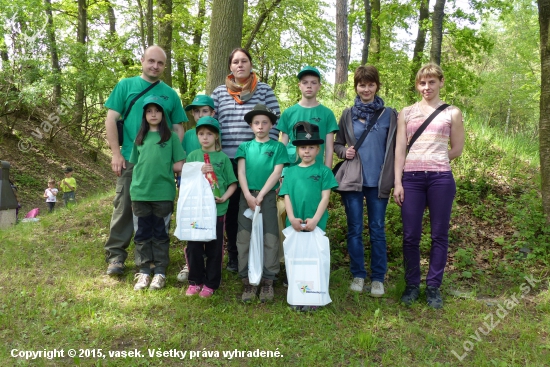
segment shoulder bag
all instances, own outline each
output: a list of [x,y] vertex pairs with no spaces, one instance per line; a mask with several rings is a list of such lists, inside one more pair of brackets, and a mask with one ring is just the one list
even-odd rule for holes
[[124,118],[119,118],[116,122],[117,129],[118,135],[119,146],[123,146],[123,128],[125,120],[128,116],[128,115],[136,101],[147,92],[160,83],[160,79],[150,85],[135,97],[130,103],[123,117]]
[[410,150],[410,149],[414,143],[427,127],[436,116],[445,109],[450,106],[447,104],[442,104],[442,105],[432,112],[432,113],[415,132],[412,137],[406,149],[406,154],[408,154]]

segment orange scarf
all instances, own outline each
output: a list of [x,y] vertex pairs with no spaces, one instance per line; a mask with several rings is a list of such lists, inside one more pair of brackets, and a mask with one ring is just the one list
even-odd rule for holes
[[236,83],[235,78],[233,74],[229,74],[226,78],[226,85],[228,93],[234,98],[237,103],[241,105],[245,103],[252,98],[257,85],[258,81],[257,75],[252,71],[251,75],[245,84],[241,86]]

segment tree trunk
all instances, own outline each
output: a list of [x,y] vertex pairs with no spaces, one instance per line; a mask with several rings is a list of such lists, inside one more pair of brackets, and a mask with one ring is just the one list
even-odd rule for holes
[[[80,46],[78,52],[78,68],[82,68],[82,66],[86,64],[86,49],[87,27],[87,7],[86,0],[78,0],[78,14],[77,37],[77,42]],[[73,127],[69,130],[79,136],[81,135],[81,127],[83,122],[85,90],[84,82],[78,77],[75,86],[75,100],[74,113],[75,111]]]
[[445,0],[436,0],[432,17],[432,24],[431,35],[432,41],[430,53],[430,61],[440,66],[441,58],[441,52],[443,33],[443,22],[444,14]]
[[346,95],[346,85],[348,77],[348,0],[336,0],[336,59],[335,82],[335,97],[338,99],[344,99]]
[[539,141],[541,172],[541,186],[543,207],[548,223],[550,223],[550,0],[538,0],[540,35],[541,69],[541,84],[540,107]]
[[365,20],[365,36],[363,44],[361,65],[366,65],[368,61],[369,51],[369,46],[371,37],[372,23],[372,18],[370,0],[364,0]]
[[381,4],[380,0],[372,0],[371,7],[371,20],[372,24],[369,51],[373,59],[371,64],[376,64],[380,59],[380,41],[381,34],[379,20],[380,12],[381,8]]
[[428,27],[429,13],[429,0],[421,0],[419,12],[418,31],[414,49],[412,62],[411,67],[411,71],[409,97],[409,103],[413,103],[416,99],[415,97],[416,87],[415,83],[416,75],[417,71],[420,69],[424,52],[424,49],[426,41],[426,31]]
[[146,16],[147,32],[147,43],[146,48],[151,46],[154,45],[154,25],[153,21],[154,17],[153,0],[147,0],[147,12]]
[[44,0],[45,8],[47,16],[47,21],[48,25],[47,30],[47,36],[49,43],[51,62],[52,71],[54,76],[53,87],[53,101],[56,106],[59,106],[61,95],[61,81],[60,83],[61,72],[57,47],[55,35],[55,30],[53,22],[53,17],[51,4],[51,0]]
[[197,79],[200,67],[200,49],[204,27],[204,19],[206,11],[206,4],[205,0],[199,0],[198,9],[197,19],[195,24],[195,28],[193,34],[193,39],[192,54],[190,58],[190,68],[189,91],[189,99],[192,99],[197,93]]
[[[347,43],[348,51],[348,56],[347,63],[349,66],[351,55],[351,51],[353,36],[353,27],[355,22],[349,22],[349,18],[348,20],[348,45]],[[355,12],[355,0],[351,0],[351,4],[350,6],[349,13],[352,14]]]
[[163,48],[166,54],[166,61],[163,81],[168,85],[172,87],[172,66],[171,62],[172,40],[172,0],[158,0],[159,10],[159,31],[158,40],[159,46]]
[[109,32],[112,37],[116,37],[117,33],[116,32],[116,18],[114,10],[111,3],[107,1],[107,9],[109,25]]
[[146,48],[147,48],[146,44],[145,33],[145,22],[146,22],[142,4],[140,0],[136,0],[138,6],[139,14],[139,22],[140,38],[142,49],[142,53],[144,53]]
[[229,72],[227,65],[227,59],[232,50],[237,47],[240,47],[242,39],[244,0],[213,0],[210,33],[210,38],[207,73],[206,92],[210,95],[214,88],[224,83],[226,76]]
[[281,0],[274,0],[272,4],[268,7],[264,7],[264,9],[260,14],[257,21],[255,26],[250,35],[244,47],[245,49],[249,50],[262,25],[271,12],[272,13],[277,6],[281,3]]

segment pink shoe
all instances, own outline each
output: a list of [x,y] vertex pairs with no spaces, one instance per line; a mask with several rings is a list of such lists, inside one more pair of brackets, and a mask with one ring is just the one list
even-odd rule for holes
[[214,292],[214,290],[206,286],[203,286],[202,290],[199,295],[202,298],[208,298],[212,296]]
[[197,294],[199,294],[199,292],[201,292],[202,285],[189,285],[189,286],[186,292],[186,296],[193,296]]

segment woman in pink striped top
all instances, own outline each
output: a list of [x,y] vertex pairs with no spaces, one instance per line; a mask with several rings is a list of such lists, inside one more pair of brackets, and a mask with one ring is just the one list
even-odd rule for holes
[[429,208],[432,241],[428,274],[426,278],[426,296],[428,305],[434,308],[443,308],[443,303],[439,289],[441,285],[447,258],[449,225],[452,206],[456,191],[456,186],[451,170],[450,161],[461,154],[464,144],[464,131],[462,113],[456,106],[449,106],[438,114],[410,148],[407,155],[407,146],[415,132],[430,115],[443,103],[440,99],[439,93],[444,84],[443,70],[437,65],[431,63],[421,67],[416,76],[416,88],[422,97],[421,101],[403,109],[399,114],[396,140],[394,198],[397,204],[401,206],[403,226],[403,248],[406,288],[401,299],[407,306],[418,300],[421,275],[420,270],[420,242],[422,231],[422,220],[425,207]]

